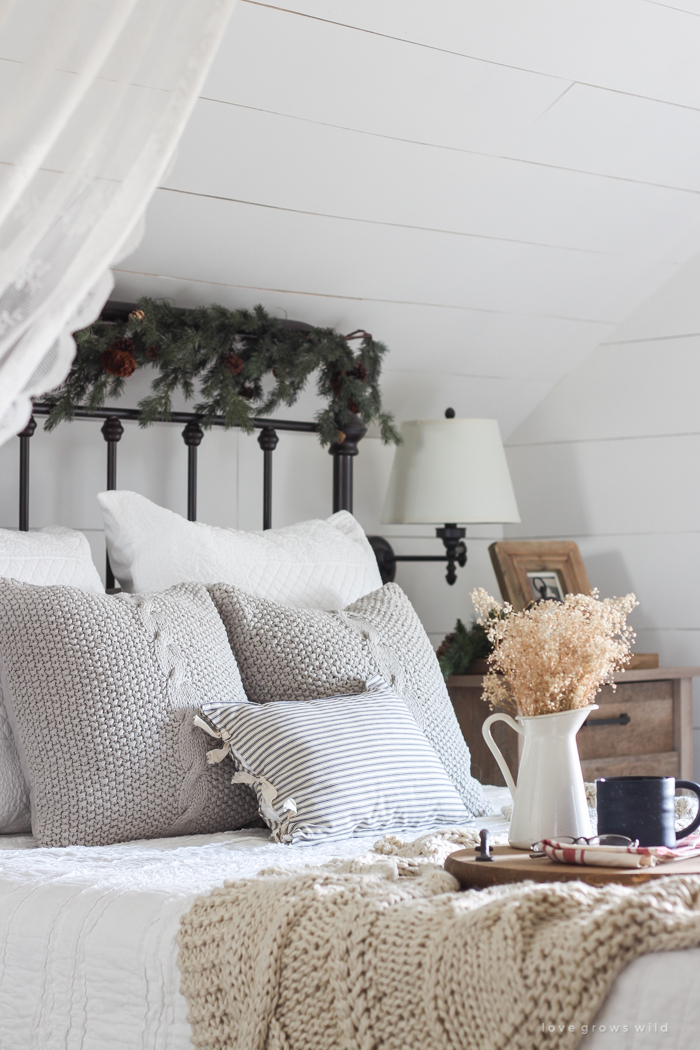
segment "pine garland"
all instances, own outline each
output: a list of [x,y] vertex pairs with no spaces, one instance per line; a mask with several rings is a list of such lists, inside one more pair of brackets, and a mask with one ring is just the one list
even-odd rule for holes
[[[95,409],[124,392],[126,379],[142,367],[156,370],[149,395],[138,402],[141,426],[171,416],[173,395],[179,390],[188,402],[198,398],[193,407],[206,429],[217,415],[225,420],[225,426],[251,431],[253,416],[270,414],[281,405],[294,405],[312,373],[317,372],[317,390],[329,404],[316,415],[322,445],[344,440],[339,434],[355,413],[365,424],[378,423],[384,444],[401,442],[391,414],[382,410],[379,379],[386,346],[362,330],[344,336],[327,327],[295,331],[257,305],[253,310],[229,310],[219,305],[177,311],[168,302],[142,297],[126,322],[99,321],[76,334],[77,353],[71,370],[64,383],[43,400],[52,406],[46,425],[48,430],[73,417],[77,406]],[[263,389],[263,378],[271,374],[274,381],[270,390]],[[349,343],[360,340],[357,351]]]

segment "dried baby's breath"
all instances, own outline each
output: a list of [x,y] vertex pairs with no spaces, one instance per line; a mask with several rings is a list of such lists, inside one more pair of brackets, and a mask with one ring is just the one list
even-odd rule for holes
[[535,602],[521,612],[515,612],[507,602],[502,606],[482,588],[477,588],[471,595],[478,617],[494,647],[488,659],[489,671],[484,680],[484,698],[494,708],[501,708],[525,716],[544,715],[590,705],[603,684],[614,684],[613,675],[628,663],[635,634],[626,621],[627,614],[638,604],[634,595],[601,600],[596,589],[589,595],[567,595],[563,602],[547,601]]

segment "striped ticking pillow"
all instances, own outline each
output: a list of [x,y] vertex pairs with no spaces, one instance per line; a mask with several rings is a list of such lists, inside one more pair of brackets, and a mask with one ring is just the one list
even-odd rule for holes
[[199,717],[195,724],[224,741],[223,749],[208,752],[210,761],[220,761],[230,753],[237,768],[232,782],[250,784],[257,795],[260,812],[277,842],[307,843],[322,838],[342,838],[389,829],[426,828],[464,823],[470,816],[440,761],[401,698],[378,676],[366,681],[366,692],[305,701],[280,701],[260,705],[243,702],[207,702],[201,707],[216,733]]

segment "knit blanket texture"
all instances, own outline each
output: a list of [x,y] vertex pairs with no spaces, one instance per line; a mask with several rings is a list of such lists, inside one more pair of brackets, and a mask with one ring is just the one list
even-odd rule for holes
[[387,835],[364,857],[296,872],[269,869],[252,878],[233,881],[198,899],[182,919],[178,941],[182,991],[188,1002],[193,1044],[199,1050],[539,1050],[543,1047],[571,1050],[582,1037],[581,1026],[591,1023],[621,969],[641,954],[700,946],[700,877],[673,876],[632,888],[618,885],[595,888],[580,882],[537,884],[531,882],[463,892],[442,866],[448,853],[477,843],[478,837],[470,828],[431,833],[408,843]]

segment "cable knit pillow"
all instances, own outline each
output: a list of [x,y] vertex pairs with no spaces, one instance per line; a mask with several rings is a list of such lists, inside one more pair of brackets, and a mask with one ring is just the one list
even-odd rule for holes
[[483,815],[488,811],[480,785],[470,774],[470,754],[459,727],[432,645],[411,603],[398,585],[391,583],[359,599],[342,611],[294,610],[254,596],[230,585],[218,584],[208,588],[225,625],[247,695],[253,702],[299,701],[364,691],[366,680],[379,672],[401,697],[435,751],[471,815]]
[[216,727],[226,747],[208,756],[220,761],[230,751],[237,768],[232,782],[250,784],[256,792],[261,815],[272,831],[275,842],[312,842],[322,838],[342,838],[390,829],[429,828],[463,824],[469,815],[437,756],[404,703],[378,674],[366,682],[366,692],[315,700],[263,704],[210,702],[203,705],[203,712]]
[[[67,584],[95,593],[103,593],[104,589],[91,557],[90,547],[83,533],[60,527],[49,527],[39,531],[25,532],[0,529],[0,576],[37,584]],[[30,830],[29,790],[22,772],[0,687],[0,834],[26,832]]]
[[91,594],[66,586],[40,587],[0,579],[0,648],[3,658],[3,690],[20,757],[31,787],[32,831],[42,846],[101,845],[134,839],[229,830],[245,826],[258,816],[254,793],[244,785],[232,787],[221,767],[207,765],[205,737],[193,726],[193,715],[203,704],[215,699],[246,702],[239,675],[219,617],[203,585],[183,585],[149,596]]
[[376,558],[359,523],[346,511],[338,512],[326,520],[311,520],[284,528],[257,532],[215,527],[189,521],[133,492],[112,490],[97,496],[103,511],[107,544],[112,568],[123,589],[129,592],[159,591],[180,582],[225,582],[286,605],[302,608],[339,608],[382,585]]

